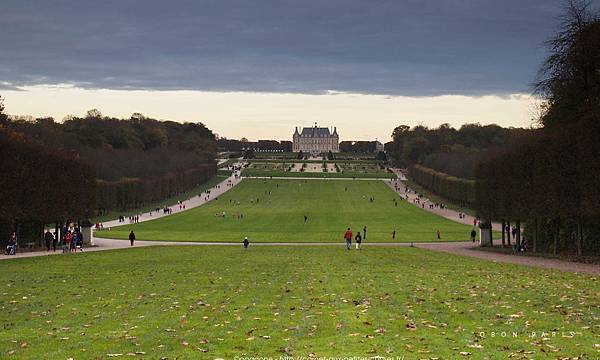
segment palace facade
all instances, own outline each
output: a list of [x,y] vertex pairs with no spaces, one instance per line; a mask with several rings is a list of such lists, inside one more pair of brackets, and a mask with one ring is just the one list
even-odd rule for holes
[[317,154],[320,153],[325,153],[330,151],[335,152],[339,152],[339,136],[335,126],[332,133],[328,128],[322,127],[317,127],[316,123],[314,127],[304,127],[301,132],[298,131],[298,127],[296,127],[293,137],[293,152],[305,152]]

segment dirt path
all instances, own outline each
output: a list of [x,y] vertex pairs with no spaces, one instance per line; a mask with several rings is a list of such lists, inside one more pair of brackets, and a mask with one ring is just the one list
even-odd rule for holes
[[516,264],[563,271],[579,273],[584,273],[594,275],[600,275],[600,265],[579,263],[557,259],[552,259],[532,256],[505,254],[489,251],[482,250],[478,247],[469,242],[448,242],[446,243],[423,243],[415,244],[416,247],[453,254],[478,258],[495,262]]

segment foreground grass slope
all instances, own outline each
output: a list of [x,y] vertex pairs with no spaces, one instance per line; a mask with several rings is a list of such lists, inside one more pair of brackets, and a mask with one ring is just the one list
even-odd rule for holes
[[[440,229],[443,241],[468,240],[471,228],[427,212],[401,200],[383,181],[317,180],[268,180],[246,179],[242,183],[210,203],[175,215],[134,225],[127,225],[96,233],[100,237],[127,239],[130,228],[134,230],[138,239],[151,240],[208,241],[241,242],[244,236],[248,236],[252,242],[322,242],[341,241],[346,228],[350,226],[353,231],[361,229],[366,225],[368,230],[366,242],[400,242],[437,241],[436,230]],[[392,233],[396,229],[396,238],[392,240]],[[308,221],[304,223],[304,215],[308,216]]]
[[0,294],[0,358],[22,359],[183,358],[231,358],[242,355],[280,356],[285,355],[403,356],[407,359],[424,358],[555,358],[573,357],[598,358],[600,286],[596,277],[494,263],[411,248],[368,248],[362,251],[345,251],[342,246],[308,247],[276,246],[243,248],[222,246],[186,247],[143,248],[72,255],[17,259],[0,262],[0,273],[9,275],[4,278],[4,289]]

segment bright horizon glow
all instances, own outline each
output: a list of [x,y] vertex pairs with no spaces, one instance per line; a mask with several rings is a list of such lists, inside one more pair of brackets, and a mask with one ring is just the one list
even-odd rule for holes
[[68,85],[38,85],[19,88],[21,91],[5,90],[0,93],[5,100],[5,112],[12,115],[51,116],[60,122],[67,115],[83,116],[87,110],[96,108],[106,116],[128,119],[135,111],[152,118],[182,122],[201,122],[218,135],[231,139],[247,138],[253,141],[261,139],[291,140],[295,126],[313,126],[315,122],[324,127],[337,127],[341,140],[379,140],[384,143],[391,140],[391,134],[394,128],[400,125],[423,125],[434,128],[446,122],[457,128],[466,123],[497,124],[504,127],[531,127],[532,110],[536,105],[536,99],[528,94],[513,94],[505,96],[488,95],[479,97],[458,95],[448,95],[425,97],[391,96],[332,92],[320,95],[281,93],[229,92],[212,92],[185,90],[163,91],[135,90],[83,89]]

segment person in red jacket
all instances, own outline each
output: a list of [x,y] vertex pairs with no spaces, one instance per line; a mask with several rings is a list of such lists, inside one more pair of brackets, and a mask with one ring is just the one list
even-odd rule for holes
[[353,235],[350,229],[351,228],[348,228],[344,235],[344,238],[346,242],[346,246],[347,250],[350,250],[351,248],[351,244]]

